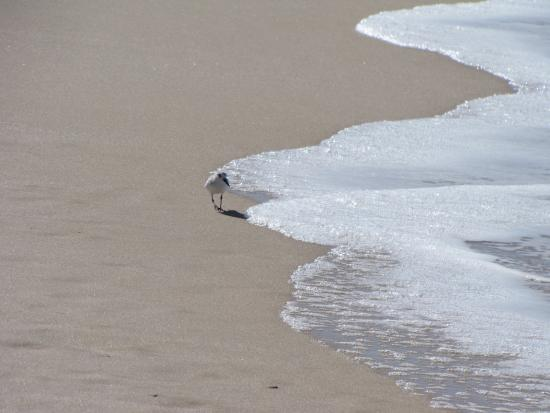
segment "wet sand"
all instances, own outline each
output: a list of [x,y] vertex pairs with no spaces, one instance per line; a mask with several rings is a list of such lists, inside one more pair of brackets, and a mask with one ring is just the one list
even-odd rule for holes
[[[0,410],[34,412],[62,411],[157,412],[259,411],[290,412],[413,412],[430,411],[428,399],[402,392],[393,381],[290,329],[278,316],[290,293],[289,276],[297,266],[322,254],[326,249],[290,240],[277,233],[249,225],[242,219],[215,213],[202,186],[208,172],[233,159],[262,151],[314,144],[345,127],[366,121],[427,116],[446,111],[464,100],[508,90],[506,82],[434,54],[391,46],[354,33],[355,24],[374,11],[417,5],[417,1],[369,1],[199,2],[123,0],[115,2],[54,1],[4,2],[0,5],[1,165],[1,233]],[[244,213],[250,201],[227,194],[224,206]]]

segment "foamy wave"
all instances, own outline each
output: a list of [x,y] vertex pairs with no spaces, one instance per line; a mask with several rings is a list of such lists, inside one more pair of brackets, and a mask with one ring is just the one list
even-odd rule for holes
[[467,102],[441,117],[393,122],[378,122],[351,127],[313,147],[258,154],[225,165],[244,191],[267,191],[277,198],[249,209],[250,222],[272,228],[297,239],[333,246],[332,253],[298,269],[292,277],[295,287],[294,300],[283,310],[283,318],[296,329],[309,330],[319,339],[398,376],[402,387],[431,392],[435,404],[470,411],[535,411],[550,410],[550,331],[547,327],[550,308],[547,289],[539,286],[549,274],[530,272],[531,266],[509,264],[467,246],[492,240],[506,242],[528,236],[544,243],[550,240],[550,38],[550,2],[493,0],[482,3],[430,6],[372,16],[358,23],[359,32],[401,45],[436,51],[502,76],[517,87],[518,93]]

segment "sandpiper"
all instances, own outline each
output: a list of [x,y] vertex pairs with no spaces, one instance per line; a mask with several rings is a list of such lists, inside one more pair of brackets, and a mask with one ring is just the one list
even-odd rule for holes
[[[220,212],[223,211],[222,207],[223,193],[230,188],[230,185],[225,172],[218,172],[211,175],[205,182],[204,187],[209,191],[211,195],[211,199],[215,209]],[[220,193],[220,203],[219,208],[215,203],[213,195]]]

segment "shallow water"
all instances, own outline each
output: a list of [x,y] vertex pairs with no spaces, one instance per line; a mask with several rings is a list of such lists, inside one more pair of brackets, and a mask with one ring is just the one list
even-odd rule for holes
[[[330,254],[294,273],[293,280],[297,289],[297,300],[289,304],[283,313],[283,318],[299,329],[308,330],[315,338],[351,355],[390,375],[403,387],[414,392],[425,392],[434,397],[433,406],[452,407],[467,411],[538,411],[550,409],[548,402],[550,383],[548,376],[507,374],[505,368],[499,371],[499,367],[517,360],[518,356],[510,354],[493,354],[465,352],[460,343],[445,336],[445,325],[431,320],[400,322],[399,317],[389,316],[377,307],[376,302],[381,290],[385,293],[395,292],[391,285],[387,285],[384,275],[389,268],[398,265],[386,251],[347,251],[348,258],[342,259],[340,254]],[[326,311],[326,301],[331,301],[331,312]]]

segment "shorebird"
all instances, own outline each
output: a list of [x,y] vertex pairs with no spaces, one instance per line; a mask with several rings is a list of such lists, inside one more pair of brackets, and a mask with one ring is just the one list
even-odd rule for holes
[[[209,191],[211,195],[211,199],[215,209],[220,212],[223,211],[222,207],[223,193],[230,188],[230,185],[225,172],[219,172],[211,175],[205,182],[204,187]],[[220,206],[218,207],[215,202],[213,195],[220,193]]]

